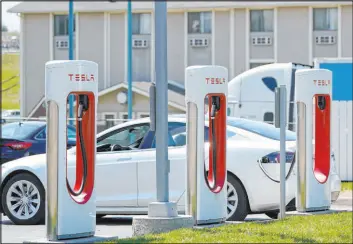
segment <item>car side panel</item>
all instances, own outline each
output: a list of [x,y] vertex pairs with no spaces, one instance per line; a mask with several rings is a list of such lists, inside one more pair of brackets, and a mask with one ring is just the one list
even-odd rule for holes
[[[251,145],[251,141],[247,142],[243,140],[242,144],[238,144],[237,146],[232,146],[228,147],[227,158],[227,169],[237,177],[242,183],[247,193],[249,201],[250,208],[252,212],[273,209],[278,209],[279,203],[280,184],[272,181],[263,173],[258,164],[257,161],[260,157],[264,156],[274,151],[273,149],[267,148],[260,148]],[[295,189],[290,186],[295,186],[295,177],[293,173],[286,183],[286,193],[287,197],[286,199],[287,203],[295,197]],[[277,165],[269,165],[267,170],[274,179],[279,179],[279,164]],[[289,170],[289,164],[288,164],[287,173]]]
[[97,201],[97,206],[102,207],[133,207],[137,206],[137,163],[133,158],[130,151],[121,151],[119,152],[97,153],[96,169],[95,176],[96,177],[95,186]]

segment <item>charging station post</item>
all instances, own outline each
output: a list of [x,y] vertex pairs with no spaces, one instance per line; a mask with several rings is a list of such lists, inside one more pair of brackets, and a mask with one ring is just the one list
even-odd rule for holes
[[287,103],[286,94],[286,89],[285,85],[281,85],[275,89],[275,127],[280,129],[280,208],[279,219],[285,218],[286,205],[285,201],[286,175],[286,168],[285,170],[286,162],[286,109]]
[[[228,69],[221,66],[210,65],[206,66],[191,66],[185,69],[185,101],[187,109],[186,113],[187,117],[186,129],[187,133],[186,143],[187,153],[186,187],[185,210],[186,214],[193,216],[194,221],[194,225],[222,223],[226,221],[227,215],[227,156],[226,151],[227,146],[226,133],[228,82]],[[206,120],[209,124],[208,136],[206,133],[205,125]],[[205,148],[208,143],[208,150]]]
[[168,157],[168,95],[167,44],[167,1],[154,1],[155,19],[155,72],[156,82],[151,84],[150,91],[150,110],[151,130],[155,132],[156,142],[156,201],[149,203],[148,212],[148,216],[134,217],[132,225],[133,231],[133,236],[137,236],[152,233],[158,233],[184,227],[193,227],[193,220],[191,216],[182,216],[178,215],[176,202],[169,202],[169,181],[170,163]]
[[332,88],[332,71],[325,69],[304,69],[296,71],[295,78],[296,83],[295,92],[295,99],[297,106],[297,125],[296,129],[297,135],[297,148],[296,152],[297,164],[297,183],[296,208],[298,212],[324,211],[330,209],[331,203],[330,171],[331,163],[331,135],[332,131],[331,126]]

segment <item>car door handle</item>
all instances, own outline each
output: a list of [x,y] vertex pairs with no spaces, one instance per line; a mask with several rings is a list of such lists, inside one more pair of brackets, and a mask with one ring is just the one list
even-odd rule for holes
[[124,161],[131,160],[131,157],[127,157],[125,158],[120,158],[116,160],[118,161]]

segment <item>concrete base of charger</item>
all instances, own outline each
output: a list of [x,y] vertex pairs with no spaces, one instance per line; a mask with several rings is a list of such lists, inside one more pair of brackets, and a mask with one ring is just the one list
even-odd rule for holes
[[178,216],[176,203],[172,202],[156,202],[150,204],[149,207],[148,216],[142,216],[134,217],[132,224],[133,236],[140,236],[148,234],[154,234],[166,232],[181,228],[192,228],[194,224],[193,216],[181,215]]
[[49,241],[49,240],[45,238],[35,240],[27,241],[22,242],[24,243],[93,243],[98,242],[109,241],[118,239],[118,237],[117,236],[113,237],[95,236],[93,236],[91,237],[80,238],[61,240],[53,241]]

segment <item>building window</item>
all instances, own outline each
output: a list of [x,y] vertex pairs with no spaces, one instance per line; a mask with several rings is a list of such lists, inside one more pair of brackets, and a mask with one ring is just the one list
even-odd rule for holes
[[[54,18],[54,35],[57,36],[65,36],[69,35],[69,19],[68,15],[55,15]],[[75,19],[74,17],[74,22],[73,27],[74,33],[75,31]]]
[[336,8],[316,8],[314,9],[313,10],[313,19],[314,23],[313,26],[315,31],[335,30],[337,30],[338,22],[338,9]]
[[269,64],[271,63],[250,63],[250,69],[264,65]]
[[150,114],[146,112],[139,112],[138,114],[137,112],[137,117],[140,118],[145,118],[150,116]]
[[212,20],[211,22],[212,17],[212,13],[210,12],[189,12],[188,15],[188,33],[191,34],[202,34],[207,33],[207,34],[212,32]]
[[115,124],[115,120],[114,122],[115,117],[114,114],[106,114],[104,115],[105,125],[105,129],[107,129],[113,127]]
[[250,31],[253,32],[273,32],[273,24],[274,20],[273,15],[273,10],[251,10],[250,13],[250,26],[251,24]]
[[122,122],[127,122],[128,120],[128,114],[124,114],[123,116],[122,114],[122,120],[123,118]]
[[[128,113],[126,112],[120,112],[119,115],[119,123],[129,122],[127,121],[129,121],[128,117]],[[132,115],[132,119],[135,119],[135,114],[133,111]]]
[[147,13],[136,13],[132,15],[132,33],[136,35],[151,34],[151,14]]

